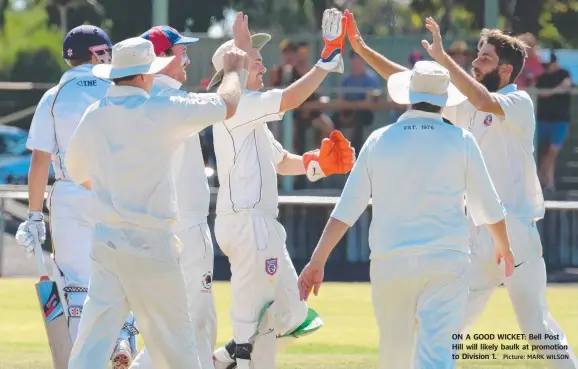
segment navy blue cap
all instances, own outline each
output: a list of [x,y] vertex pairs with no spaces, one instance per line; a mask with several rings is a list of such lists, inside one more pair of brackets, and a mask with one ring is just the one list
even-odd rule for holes
[[70,30],[64,39],[63,46],[63,53],[62,55],[64,59],[71,59],[86,58],[91,56],[97,51],[111,49],[112,45],[109,36],[101,28],[91,25],[81,25]]

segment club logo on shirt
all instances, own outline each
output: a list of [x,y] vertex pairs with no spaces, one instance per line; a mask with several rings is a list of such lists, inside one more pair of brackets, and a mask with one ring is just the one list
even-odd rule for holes
[[272,276],[275,275],[278,269],[278,258],[270,258],[265,261],[265,265],[266,273]]
[[202,285],[204,289],[205,290],[201,292],[207,293],[211,290],[212,286],[212,273],[213,272],[209,271],[203,275],[202,278]]
[[485,118],[483,122],[483,124],[484,126],[489,127],[492,123],[493,119],[491,114],[488,114]]

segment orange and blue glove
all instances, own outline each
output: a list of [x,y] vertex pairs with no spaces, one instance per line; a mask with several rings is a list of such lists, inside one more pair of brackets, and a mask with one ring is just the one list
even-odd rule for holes
[[351,147],[351,143],[346,139],[340,131],[335,130],[331,133],[329,138],[323,139],[320,149],[308,152],[303,155],[303,161],[306,171],[307,178],[312,182],[316,181],[327,176],[335,174],[346,174],[352,169],[355,161],[355,150]]
[[315,65],[330,72],[343,73],[344,69],[344,63],[343,58],[346,33],[347,19],[342,12],[334,8],[325,10],[322,21],[322,30],[324,43],[324,47],[321,54],[321,58]]

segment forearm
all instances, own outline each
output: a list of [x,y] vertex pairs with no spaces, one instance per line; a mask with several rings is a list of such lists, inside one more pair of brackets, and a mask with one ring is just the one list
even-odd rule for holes
[[306,174],[306,170],[304,165],[302,156],[297,155],[289,153],[287,153],[285,157],[277,166],[277,173],[281,175],[287,176],[291,176],[302,175]]
[[506,224],[506,220],[503,219],[498,222],[494,224],[487,224],[486,227],[491,236],[494,241],[494,245],[499,248],[509,248],[510,245],[508,236]]
[[311,262],[319,262],[325,264],[330,254],[349,228],[347,224],[331,217],[328,221],[321,237],[311,257]]
[[31,163],[28,175],[29,211],[37,211],[42,212],[44,205],[44,200],[49,174],[49,170],[51,162],[51,156],[49,153],[34,151],[32,155]]
[[327,75],[327,71],[318,67],[314,67],[298,80],[286,88],[283,92],[280,108],[280,112],[283,112],[297,108],[311,96],[319,87]]
[[248,74],[247,70],[242,69],[235,71],[227,72],[223,77],[222,81],[217,93],[225,102],[227,111],[226,119],[230,118],[235,114],[248,78]]
[[358,52],[359,55],[379,74],[385,79],[387,79],[393,74],[404,71],[409,70],[403,66],[393,62],[377,52],[372,49],[367,45],[363,45],[363,46]]
[[469,102],[478,110],[483,111],[487,111],[489,105],[491,105],[493,98],[491,94],[485,86],[478,82],[462,68],[449,56],[446,53],[439,63],[449,71],[451,81],[461,93],[467,97]]

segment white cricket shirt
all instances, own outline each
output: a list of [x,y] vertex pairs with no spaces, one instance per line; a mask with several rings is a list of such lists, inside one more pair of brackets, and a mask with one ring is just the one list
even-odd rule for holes
[[[205,223],[209,214],[210,196],[210,191],[205,172],[205,167],[199,135],[197,132],[188,137],[176,151],[173,158],[173,165],[175,177],[180,221],[178,227],[180,229],[186,229],[198,224]],[[182,85],[180,82],[166,75],[159,74],[155,76],[155,82],[150,96],[180,96],[184,98],[192,97],[196,94],[190,94],[180,89]]]
[[110,81],[99,79],[92,74],[92,64],[85,64],[72,68],[65,72],[57,85],[46,92],[40,100],[33,117],[27,140],[27,147],[31,150],[43,151],[52,154],[53,165],[57,179],[67,183],[61,183],[67,187],[67,191],[85,191],[85,189],[71,183],[64,161],[67,151],[68,144],[73,133],[77,127],[85,111],[90,105],[104,97],[110,85]]
[[372,218],[369,234],[370,258],[374,259],[394,251],[411,249],[444,249],[469,253],[469,223],[464,211],[464,196],[466,196],[468,209],[476,225],[493,224],[504,218],[505,212],[487,171],[479,148],[471,133],[443,122],[440,114],[436,114],[410,110],[402,115],[396,123],[373,132],[363,146],[338,202],[332,213],[332,217],[352,226],[367,207],[368,201],[372,198]]
[[96,223],[110,224],[127,223],[144,227],[167,229],[174,226],[178,221],[175,178],[171,161],[175,152],[189,136],[226,117],[226,104],[217,94],[205,94],[192,97],[161,96],[151,97],[142,89],[128,86],[111,86],[105,98],[94,104],[88,109],[70,142],[66,160],[66,164],[72,179],[78,184],[88,180],[92,182],[94,218]]
[[283,93],[282,89],[275,89],[265,92],[245,90],[236,113],[232,118],[214,125],[213,130],[214,147],[216,156],[220,186],[218,194],[216,208],[217,214],[226,214],[251,209],[256,209],[267,212],[276,217],[278,213],[277,165],[283,160],[287,152],[275,138],[267,126],[267,122],[279,120],[283,117],[279,112]]
[[544,201],[541,186],[538,178],[534,156],[534,135],[536,127],[533,102],[527,92],[518,90],[516,84],[510,84],[498,91],[495,95],[506,115],[499,116],[477,110],[467,101],[455,107],[445,108],[443,114],[455,125],[471,131],[481,148],[490,175],[498,193],[509,215],[518,218],[532,218],[536,220],[543,218],[545,211]]

